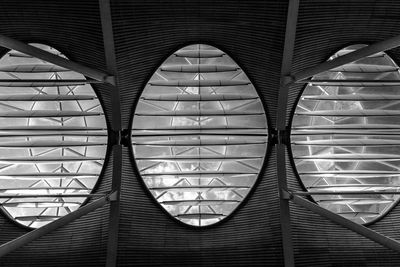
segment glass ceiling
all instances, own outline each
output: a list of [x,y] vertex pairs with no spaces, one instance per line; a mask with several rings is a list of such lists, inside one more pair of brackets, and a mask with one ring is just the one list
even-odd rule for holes
[[[93,188],[97,181],[102,168],[106,150],[107,135],[105,118],[99,101],[90,85],[83,82],[73,82],[64,80],[85,80],[82,75],[12,50],[0,59],[0,99],[0,201],[2,210],[12,219],[23,225],[35,228],[46,224],[79,208]],[[65,57],[52,47],[33,43],[34,46],[60,56]],[[15,82],[22,79],[39,81]]]
[[264,160],[267,143],[267,125],[265,112],[255,89],[246,75],[230,57],[217,48],[202,44],[197,44],[184,47],[171,55],[159,68],[150,79],[141,96],[135,112],[132,134],[135,159],[144,183],[161,206],[175,218],[189,225],[202,226],[213,224],[225,218],[242,202],[254,184]]
[[[400,125],[400,79],[399,68],[386,53],[381,52],[320,74],[313,77],[314,81],[309,83],[305,89],[298,103],[293,120],[291,137],[293,154],[297,170],[303,183],[309,192],[331,192],[331,195],[313,195],[314,200],[323,207],[358,223],[367,223],[377,219],[397,203],[399,195],[392,194],[399,191],[400,185],[400,139],[399,135]],[[345,48],[333,55],[330,60],[363,47],[366,45],[354,45]]]

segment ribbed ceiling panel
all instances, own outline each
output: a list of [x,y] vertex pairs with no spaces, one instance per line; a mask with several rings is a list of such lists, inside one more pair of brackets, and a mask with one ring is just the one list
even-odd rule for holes
[[156,202],[145,189],[139,176],[138,171],[133,168],[129,149],[124,149],[123,176],[131,179],[123,179],[122,186],[122,207],[121,211],[123,219],[120,224],[119,247],[119,266],[247,266],[251,262],[252,266],[282,266],[281,242],[280,237],[278,200],[276,196],[276,185],[274,165],[275,161],[273,156],[268,160],[267,167],[260,178],[259,183],[255,185],[254,195],[250,196],[238,210],[234,212],[232,217],[217,225],[202,229],[192,227],[178,223],[159,207]]
[[266,104],[266,112],[274,124],[279,74],[281,55],[283,48],[284,29],[286,21],[286,11],[287,3],[280,1],[172,1],[167,4],[162,4],[158,1],[112,1],[113,25],[118,67],[120,79],[122,118],[124,127],[128,127],[131,120],[131,114],[138,97],[157,67],[170,55],[185,44],[194,43],[201,43],[213,45],[230,55],[237,64],[243,67],[244,73],[250,73],[249,78]]
[[[270,121],[274,124],[277,101],[287,5],[286,1],[174,1],[170,3],[144,1],[112,1],[112,13],[121,91],[123,127],[128,128],[137,98],[154,71],[172,52],[189,43],[208,43],[225,51],[243,68],[265,102]],[[118,260],[121,266],[283,266],[277,192],[275,152],[271,152],[260,181],[255,187],[254,194],[225,222],[207,229],[194,229],[177,223],[165,215],[146,192],[137,175],[129,149],[125,148],[123,157],[122,211]],[[304,1],[300,3],[299,26],[297,33],[294,66],[295,72],[323,62],[334,52],[352,43],[370,43],[400,34],[399,23],[400,3],[395,1],[354,0],[350,1]],[[105,70],[103,43],[98,5],[98,1],[49,1],[8,0],[0,2],[0,33],[24,41],[47,43],[61,51],[72,60],[100,69]],[[297,266],[399,266],[400,259],[389,250],[297,206],[292,205],[292,218]],[[107,238],[108,210],[106,206],[0,259],[0,266],[74,266],[104,266]],[[400,208],[396,207],[383,219],[369,227],[400,240],[400,234],[396,229],[400,222]],[[0,242],[4,243],[26,232],[0,215]],[[110,119],[111,101],[111,87],[104,85],[95,85],[106,114]],[[108,164],[97,192],[107,192],[110,188],[112,164]],[[291,111],[302,87],[298,85],[290,89],[288,113]],[[296,177],[289,171],[289,181],[291,188],[301,190]],[[397,61],[397,50],[388,54]]]
[[[115,37],[121,94],[122,118],[124,127],[128,127],[133,109],[141,92],[156,69],[169,55],[186,44],[193,43],[201,43],[213,45],[230,55],[233,59],[248,75],[266,106],[266,111],[274,124],[281,55],[282,52],[287,3],[279,1],[238,1],[234,2],[208,1],[174,1],[164,5],[157,1],[117,1],[112,3],[113,24]],[[125,150],[124,158],[122,192],[122,217],[127,219],[121,220],[119,242],[119,266],[248,266],[251,261],[251,266],[282,266],[282,256],[278,217],[279,213],[274,167],[262,174],[260,183],[255,186],[254,194],[229,218],[221,224],[200,230],[177,223],[158,207],[139,180],[138,173],[133,167],[133,160],[126,160],[130,152]]]

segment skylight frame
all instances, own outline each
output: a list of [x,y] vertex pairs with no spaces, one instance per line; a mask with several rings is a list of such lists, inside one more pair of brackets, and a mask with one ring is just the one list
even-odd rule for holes
[[[294,149],[293,143],[293,139],[295,139],[293,133],[294,129],[293,128],[295,116],[294,115],[299,103],[304,93],[312,82],[312,79],[319,80],[321,75],[322,75],[334,70],[330,70],[314,76],[313,76],[309,83],[305,84],[294,105],[289,120],[290,138],[291,142],[289,147],[288,145],[289,157],[290,161],[292,165],[294,173],[300,183],[300,184],[304,191],[308,191],[303,182],[301,173],[299,172],[294,154],[293,147]],[[374,223],[382,219],[400,202],[400,198],[398,194],[393,196],[394,200],[385,208],[376,216],[372,219],[365,222],[359,223],[365,225],[369,225]],[[391,70],[397,74],[397,78],[393,79],[384,79],[386,78],[381,79],[382,83],[386,80],[390,80],[390,82],[394,82],[398,79],[400,82],[400,77],[399,66],[395,60],[390,55],[390,53],[384,52],[380,52],[366,58],[383,57],[390,62],[396,67],[396,70]],[[341,50],[350,49],[352,51],[359,49],[365,46],[365,44],[355,43],[355,44],[347,46],[335,52],[329,59],[334,59],[336,56],[340,56],[351,51],[344,52]],[[311,199],[315,201],[321,197],[317,193],[316,195],[310,194]],[[395,159],[396,161],[400,162],[400,152]],[[367,194],[360,194],[359,197],[361,198]],[[367,59],[363,58],[356,61],[357,62]],[[377,194],[375,195],[381,195],[386,196],[389,194]],[[339,194],[332,194],[333,198]],[[352,64],[353,63],[349,63],[344,65],[345,66]],[[365,103],[371,102],[366,99]],[[385,132],[383,130],[377,133],[381,133]],[[371,140],[380,140],[378,139],[368,139]],[[393,190],[389,190],[388,192],[395,191]],[[391,125],[395,126],[398,124],[393,124]],[[382,66],[386,66],[384,63]],[[338,68],[344,68],[342,66]],[[356,83],[354,86],[357,87]],[[340,80],[345,80],[344,78]],[[386,84],[382,86],[387,86]],[[398,85],[393,85],[398,87]],[[397,119],[399,117],[396,115]],[[383,187],[382,189],[386,190]],[[368,84],[366,88],[368,88]],[[400,177],[399,175],[396,176]],[[343,196],[346,197],[346,195]],[[391,99],[386,99],[389,100]],[[342,117],[345,118],[347,117]],[[380,171],[375,171],[378,172]],[[369,187],[372,188],[374,187]],[[380,188],[376,189],[377,190]],[[317,191],[312,191],[315,192]],[[353,218],[348,218],[351,219]]]
[[[253,186],[250,187],[249,190],[237,206],[222,219],[217,222],[212,223],[204,225],[194,225],[183,222],[171,214],[160,204],[147,186],[143,178],[136,161],[137,153],[134,153],[134,149],[133,146],[130,146],[133,155],[132,160],[134,163],[135,172],[138,174],[138,178],[143,187],[146,192],[154,202],[161,208],[163,212],[167,214],[176,221],[188,227],[200,228],[204,228],[213,227],[223,222],[232,216],[240,207],[246,203],[252,193],[259,182],[263,173],[266,163],[267,157],[270,153],[271,146],[266,144],[270,143],[269,124],[269,121],[267,117],[265,102],[261,100],[261,98],[257,88],[254,87],[252,82],[246,76],[249,81],[250,86],[252,87],[261,107],[263,110],[263,116],[265,123],[264,133],[263,134],[265,142],[265,150],[262,156],[260,167],[258,170],[258,173],[254,173],[255,176]],[[209,47],[209,49],[213,49],[218,50],[225,54],[228,57],[237,65],[239,69],[243,70],[234,58],[230,55],[225,52],[224,49],[221,49],[213,44],[211,45],[203,43],[190,43],[189,45],[181,46],[177,49],[170,53],[166,60],[166,57],[153,73],[153,74],[168,61],[168,59],[175,53],[185,49],[190,46],[196,46],[200,45]],[[135,130],[134,129],[134,121],[135,117],[134,113],[131,122],[131,129]],[[140,97],[141,99],[143,96],[143,91]],[[137,105],[135,108],[135,112],[137,112]],[[134,139],[134,136],[131,136],[132,140]],[[244,76],[246,73],[244,70]]]
[[[98,137],[102,137],[102,141],[94,145],[102,147],[103,148],[99,148],[102,152],[101,166],[99,171],[92,175],[94,181],[91,186],[87,189],[87,193],[81,194],[83,193],[75,194],[80,197],[73,197],[70,195],[76,195],[72,192],[66,194],[66,198],[72,199],[71,202],[76,202],[75,208],[72,210],[66,213],[67,214],[79,208],[84,205],[90,200],[91,196],[96,196],[92,193],[98,188],[101,179],[105,171],[105,166],[106,166],[110,156],[110,145],[108,141],[108,121],[107,117],[104,113],[103,106],[104,108],[103,101],[99,96],[97,90],[91,85],[90,85],[93,81],[87,79],[82,75],[76,72],[70,70],[66,70],[75,76],[79,75],[81,80],[86,80],[88,81],[85,86],[88,87],[89,92],[94,98],[90,97],[91,101],[97,101],[96,105],[101,111],[101,120],[103,121],[102,126],[100,126],[102,132]],[[3,205],[0,204],[0,209],[7,219],[11,221],[21,227],[31,229],[38,228],[52,221],[52,219],[45,223],[40,223],[26,224],[22,223],[15,219],[13,215],[10,214]],[[56,52],[59,56],[67,58],[65,54],[58,49],[44,42],[33,42],[29,44],[37,47],[49,49]],[[5,50],[1,55],[1,59],[6,56],[10,52],[23,55],[21,53],[11,50]],[[54,65],[45,61],[30,57],[27,58],[37,61],[41,62],[36,64],[43,64]],[[34,201],[18,201],[20,200],[24,200],[24,197],[18,196],[14,201],[26,203],[36,202]],[[68,144],[66,144],[65,148],[69,147],[68,145],[72,145],[72,148],[76,146],[81,147],[82,146],[76,143],[71,142]],[[33,145],[40,147],[43,142],[39,141],[40,142],[33,142]],[[37,78],[31,75],[28,79],[36,80]],[[73,135],[80,133],[77,130]],[[1,177],[5,177],[9,175],[1,175]],[[62,217],[61,215],[55,217],[59,218]],[[90,100],[87,96],[85,100]],[[26,62],[22,62],[19,64],[23,64]],[[11,172],[9,176],[13,176]],[[36,194],[28,194],[32,196]],[[20,78],[25,79],[25,76]],[[56,102],[61,103],[61,100]],[[37,215],[32,215],[33,218]],[[70,117],[63,117],[66,118],[72,118]],[[55,68],[61,68],[60,66]],[[84,101],[84,99],[78,101]],[[74,100],[73,102],[79,102]],[[24,101],[23,103],[29,103]],[[42,127],[48,127],[47,125]],[[74,175],[77,177],[80,175]],[[42,201],[38,201],[39,204]],[[47,203],[49,201],[43,201]],[[74,87],[77,88],[79,85]],[[64,132],[67,134],[68,131]],[[15,89],[18,90],[19,87]],[[36,130],[32,132],[37,132]],[[88,139],[93,139],[92,137]],[[53,72],[53,74],[57,72]],[[88,175],[84,175],[88,177]],[[45,197],[41,198],[44,199]]]

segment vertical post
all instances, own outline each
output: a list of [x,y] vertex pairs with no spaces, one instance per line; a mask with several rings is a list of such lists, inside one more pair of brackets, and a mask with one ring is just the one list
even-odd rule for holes
[[[115,85],[112,91],[112,108],[111,121],[113,149],[113,167],[112,190],[119,192],[121,191],[122,161],[122,153],[121,138],[122,128],[120,102],[120,95],[118,85],[118,80],[113,33],[110,0],[99,0],[100,13],[102,28],[106,63],[108,72],[113,74],[116,78],[115,81]],[[117,263],[119,226],[120,212],[120,195],[118,195],[117,201],[112,202],[110,206],[109,228],[108,235],[106,267],[115,267]]]
[[280,91],[279,89],[276,129],[277,169],[278,185],[279,189],[280,219],[283,248],[284,260],[285,267],[295,267],[294,254],[291,231],[290,220],[289,200],[283,194],[287,189],[286,162],[286,135],[287,131],[286,122],[287,97],[289,89],[288,77],[290,77],[291,69],[294,48],[297,20],[299,4],[299,0],[289,0],[285,37],[284,49],[283,54],[281,70]]
[[[120,214],[120,192],[118,191],[117,201],[110,202],[109,228],[108,235],[107,255],[106,266],[108,267],[112,267],[116,266],[118,247],[119,222]],[[113,171],[112,190],[116,190],[121,188],[122,154],[122,145],[115,145],[113,148]]]

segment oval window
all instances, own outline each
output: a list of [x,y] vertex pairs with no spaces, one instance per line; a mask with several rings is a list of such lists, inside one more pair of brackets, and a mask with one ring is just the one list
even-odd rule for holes
[[[400,81],[399,68],[391,58],[385,53],[381,52],[317,75],[313,77],[312,81],[307,85],[299,101],[293,118],[291,139],[292,143],[292,150],[297,170],[304,185],[308,191],[317,192],[325,192],[324,195],[313,195],[314,200],[321,206],[358,223],[368,223],[381,217],[398,202],[398,195],[393,192],[398,192],[400,188],[400,139],[399,135],[400,125]],[[345,48],[333,55],[330,60],[363,47],[366,45],[354,45]]]
[[[12,219],[23,225],[35,228],[39,227],[59,218],[79,208],[95,185],[101,172],[106,151],[107,135],[105,118],[99,101],[90,84],[86,83],[83,75],[12,50],[0,58],[0,128],[0,201],[2,210]],[[40,44],[33,44],[34,46],[65,58],[59,51],[48,46]]]
[[263,163],[267,144],[267,127],[266,116],[261,102],[254,87],[244,72],[230,57],[220,50],[212,46],[201,44],[187,46],[177,51],[165,60],[150,79],[141,96],[134,115],[132,135],[135,159],[144,183],[158,203],[173,217],[187,224],[195,226],[204,226],[213,224],[226,218],[244,199],[254,185]]

